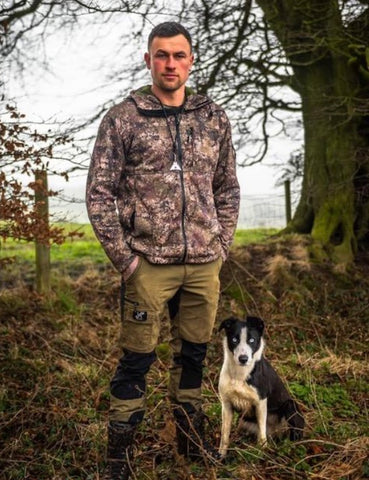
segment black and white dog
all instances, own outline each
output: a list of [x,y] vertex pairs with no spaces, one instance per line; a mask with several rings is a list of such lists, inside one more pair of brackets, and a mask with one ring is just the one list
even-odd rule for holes
[[291,441],[302,438],[305,421],[296,403],[291,397],[281,379],[268,361],[263,357],[264,341],[263,337],[264,323],[260,318],[247,316],[245,321],[232,317],[223,321],[219,327],[219,331],[224,329],[226,334],[223,340],[224,359],[219,380],[219,391],[222,407],[222,417],[221,440],[219,451],[221,456],[225,456],[228,448],[231,427],[234,411],[239,412],[243,421],[243,426],[249,433],[256,434],[260,443],[266,444],[268,435],[275,433],[287,424]]

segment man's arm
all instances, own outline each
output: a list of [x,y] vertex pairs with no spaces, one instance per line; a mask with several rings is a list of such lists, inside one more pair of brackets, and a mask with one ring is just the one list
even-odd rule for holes
[[220,118],[220,129],[223,134],[221,144],[218,164],[213,183],[213,191],[216,210],[217,210],[218,220],[221,226],[221,232],[220,236],[223,252],[223,261],[227,258],[237,224],[239,211],[240,195],[240,190],[236,173],[236,163],[235,152],[232,141],[231,128],[229,121],[224,111]]
[[116,120],[108,113],[103,119],[99,128],[93,152],[87,180],[86,203],[88,214],[95,233],[107,255],[115,267],[125,278],[129,276],[135,256],[125,241],[123,232],[118,216],[115,202],[125,159],[123,141],[117,129]]

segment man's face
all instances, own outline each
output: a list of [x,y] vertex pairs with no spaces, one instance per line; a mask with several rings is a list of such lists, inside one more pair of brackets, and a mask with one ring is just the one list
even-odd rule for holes
[[154,87],[164,92],[172,92],[180,89],[186,82],[189,76],[190,70],[193,64],[194,58],[191,52],[190,45],[186,38],[181,34],[171,37],[154,37],[150,47],[150,51],[145,54],[145,61],[147,66],[151,71]]

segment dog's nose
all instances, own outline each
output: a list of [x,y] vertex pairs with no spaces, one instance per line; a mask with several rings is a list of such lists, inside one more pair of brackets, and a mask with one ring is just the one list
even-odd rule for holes
[[246,355],[240,355],[239,357],[239,361],[241,365],[245,365],[246,364],[248,360],[248,356]]

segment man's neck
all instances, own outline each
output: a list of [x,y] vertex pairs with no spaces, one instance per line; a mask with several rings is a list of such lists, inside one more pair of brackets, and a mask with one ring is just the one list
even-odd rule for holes
[[184,87],[180,89],[173,91],[164,91],[158,88],[154,85],[152,85],[151,89],[154,95],[160,100],[162,104],[167,106],[178,107],[184,104],[185,98],[185,89]]

